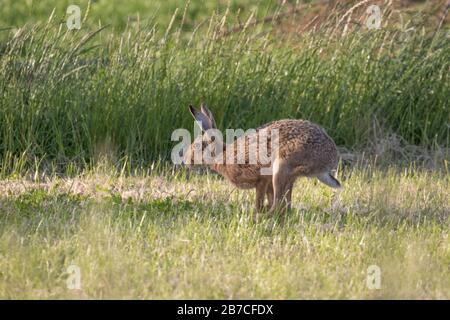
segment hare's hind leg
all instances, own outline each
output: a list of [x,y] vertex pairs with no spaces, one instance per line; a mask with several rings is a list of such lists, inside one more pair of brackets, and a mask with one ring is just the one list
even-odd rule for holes
[[291,180],[288,184],[286,188],[285,198],[286,204],[286,209],[289,210],[291,209],[291,205],[292,203],[291,198],[292,200],[292,194],[294,182]]
[[278,209],[282,209],[282,210],[290,208],[291,197],[293,185],[293,180],[291,176],[291,172],[288,167],[288,165],[278,158],[274,163],[273,168],[273,175],[272,179],[273,189],[273,202],[271,207],[270,212],[272,212]]

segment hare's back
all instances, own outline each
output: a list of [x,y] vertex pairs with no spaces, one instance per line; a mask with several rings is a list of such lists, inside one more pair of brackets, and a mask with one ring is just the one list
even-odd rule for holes
[[338,159],[336,146],[333,140],[327,134],[323,128],[309,121],[303,120],[293,120],[287,119],[272,122],[262,127],[270,130],[277,129],[279,138],[279,151],[278,156],[286,161],[302,175],[313,175],[332,170],[336,167]]

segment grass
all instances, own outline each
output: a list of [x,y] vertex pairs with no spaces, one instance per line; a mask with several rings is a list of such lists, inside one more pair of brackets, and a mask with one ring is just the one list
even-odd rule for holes
[[[187,180],[184,174],[167,172],[163,175],[149,172],[127,177],[111,171],[100,170],[72,178],[52,178],[40,183],[29,180],[5,180],[1,182],[2,196],[0,214],[0,298],[133,298],[220,298],[224,299],[261,298],[291,299],[306,298],[367,298],[448,299],[450,290],[449,268],[450,260],[449,215],[450,211],[449,176],[412,169],[401,172],[393,168],[387,171],[357,169],[345,182],[343,192],[336,194],[316,181],[304,179],[297,182],[294,194],[294,209],[284,218],[279,216],[265,217],[256,223],[252,221],[253,191],[235,191],[215,175],[195,176]],[[67,269],[70,264],[79,265],[81,272],[81,290],[70,290],[66,288]],[[381,268],[381,289],[370,290],[366,284],[367,269],[372,264]]]
[[164,29],[169,23],[171,17],[177,9],[180,13],[176,18],[176,22],[181,23],[183,10],[186,10],[183,28],[188,31],[194,29],[196,25],[210,16],[213,11],[223,15],[227,9],[234,17],[233,22],[237,22],[236,15],[240,11],[241,19],[245,19],[253,10],[258,18],[268,13],[274,13],[280,4],[275,0],[241,0],[219,1],[200,1],[192,0],[188,1],[178,0],[153,1],[131,0],[126,2],[118,0],[80,0],[76,1],[62,0],[57,1],[51,0],[46,0],[19,2],[12,0],[4,0],[2,15],[0,19],[0,25],[14,27],[21,27],[25,24],[31,24],[47,21],[52,12],[57,22],[66,22],[66,10],[69,5],[76,5],[80,7],[82,18],[89,24],[111,25],[118,31],[125,29],[127,25],[141,21],[145,23],[156,23]]
[[221,34],[228,16],[213,15],[202,28],[191,32],[179,32],[183,25],[174,23],[165,31],[148,25],[132,25],[121,31],[94,28],[91,23],[79,31],[68,31],[66,26],[52,20],[4,32],[5,40],[0,43],[0,147],[1,171],[4,176],[22,169],[56,167],[58,172],[65,171],[68,163],[81,167],[94,164],[99,154],[107,153],[120,164],[130,162],[134,165],[144,165],[159,159],[167,159],[174,144],[169,138],[175,128],[193,128],[193,122],[187,110],[188,105],[206,101],[216,116],[219,128],[254,128],[274,119],[287,118],[305,118],[321,124],[339,145],[360,150],[389,134],[396,134],[407,143],[428,148],[448,146],[450,130],[448,96],[450,91],[449,68],[450,44],[444,31],[432,34],[412,25],[407,42],[399,28],[389,25],[378,31],[359,26],[344,36],[332,19],[318,29],[301,34],[279,35],[263,24],[224,38]]
[[[450,299],[450,284],[450,219],[449,140],[450,46],[446,22],[439,31],[420,15],[383,5],[383,22],[381,30],[367,30],[358,12],[348,11],[355,2],[341,5],[327,17],[311,20],[322,11],[314,4],[273,23],[258,23],[254,20],[285,12],[292,1],[280,7],[277,1],[175,1],[79,1],[83,17],[82,30],[68,31],[64,22],[67,1],[5,1],[0,19],[0,299],[120,298],[219,298],[230,299],[367,298]],[[294,208],[285,216],[267,216],[253,222],[253,191],[238,191],[212,173],[191,177],[167,164],[174,142],[170,139],[173,129],[194,127],[186,106],[206,101],[216,117],[218,128],[254,128],[272,120],[283,118],[305,118],[321,124],[342,150],[340,178],[345,188],[337,194],[315,180],[300,179],[293,193]],[[374,264],[381,269],[381,289],[371,290],[367,285],[367,269]],[[74,263],[81,270],[81,290],[67,288],[68,269]],[[242,30],[230,33],[240,23]]]

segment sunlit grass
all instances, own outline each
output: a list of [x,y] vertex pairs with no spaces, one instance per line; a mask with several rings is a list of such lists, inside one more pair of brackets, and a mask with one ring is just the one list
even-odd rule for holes
[[[182,173],[146,174],[126,177],[114,172],[106,173],[94,172],[73,178],[52,178],[40,183],[27,180],[6,180],[1,182],[2,195],[0,211],[0,297],[5,298],[311,298],[449,298],[450,287],[449,270],[450,259],[449,218],[450,208],[449,179],[446,175],[410,170],[400,173],[393,170],[368,172],[356,169],[350,178],[343,182],[345,188],[337,194],[314,180],[302,179],[297,182],[294,194],[294,209],[285,216],[266,217],[255,223],[252,218],[253,192],[234,190],[229,184],[213,175],[192,176],[188,181]],[[66,289],[67,267],[73,263],[81,268],[81,291]],[[382,272],[382,285],[380,290],[370,290],[366,284],[367,267],[378,265]]]
[[[337,25],[348,6],[314,27],[288,32],[272,23],[258,23],[245,29],[247,17],[259,19],[288,8],[278,6],[279,1],[191,1],[189,7],[185,1],[79,1],[84,18],[82,30],[68,31],[65,22],[65,9],[69,1],[5,1],[0,23],[0,298],[226,298],[288,298],[450,298],[450,220],[449,141],[450,45],[447,25],[437,32],[432,26],[404,20],[404,30],[390,20],[389,7],[385,7],[381,30],[370,30],[356,23],[343,35],[345,21]],[[190,175],[167,164],[172,146],[171,133],[178,128],[194,129],[186,106],[206,102],[215,115],[219,129],[254,128],[274,119],[304,118],[322,125],[342,150],[338,176],[345,187],[337,193],[314,180],[300,179],[295,186],[292,210],[284,216],[276,215],[253,220],[254,192],[237,190],[214,174]],[[367,268],[373,264],[381,268],[381,288],[375,291],[367,287]],[[68,267],[74,263],[81,269],[81,290],[67,289]],[[240,24],[243,30],[225,34]]]
[[81,167],[94,164],[99,155],[106,153],[114,160],[122,164],[142,165],[161,158],[167,159],[174,144],[170,139],[173,129],[194,127],[187,109],[188,105],[206,102],[215,115],[219,128],[255,128],[269,121],[282,118],[305,118],[323,126],[340,147],[363,149],[393,135],[406,145],[419,145],[425,148],[446,147],[449,141],[449,61],[450,43],[445,37],[445,31],[436,33],[424,32],[419,24],[406,39],[401,31],[389,25],[379,30],[368,30],[363,26],[343,36],[331,22],[315,30],[283,37],[261,25],[223,38],[220,27],[225,17],[213,15],[204,26],[196,31],[179,33],[181,25],[174,23],[162,34],[152,25],[133,25],[120,32],[112,28],[87,27],[78,31],[69,31],[64,24],[46,22],[2,32],[3,39],[0,43],[0,154],[3,176],[31,168],[40,169],[52,167],[58,172],[67,171],[69,165]]

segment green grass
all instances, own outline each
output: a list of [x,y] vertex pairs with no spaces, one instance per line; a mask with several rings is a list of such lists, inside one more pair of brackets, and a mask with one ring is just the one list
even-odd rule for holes
[[92,24],[78,31],[68,31],[65,25],[53,20],[3,32],[4,39],[0,44],[0,156],[3,176],[24,168],[53,166],[64,172],[68,163],[83,166],[94,163],[100,154],[107,153],[122,165],[127,160],[139,166],[161,158],[167,159],[174,143],[169,139],[173,130],[181,127],[193,130],[193,122],[187,110],[188,105],[206,101],[216,116],[220,128],[254,128],[274,119],[287,118],[305,118],[321,124],[339,145],[361,150],[390,134],[398,135],[406,144],[419,145],[428,148],[449,146],[449,71],[450,44],[442,31],[433,36],[417,27],[406,42],[400,32],[391,25],[378,31],[368,30],[363,26],[354,29],[346,36],[335,30],[333,20],[314,31],[283,36],[261,25],[225,38],[220,35],[224,17],[214,15],[199,30],[190,32],[179,32],[182,25],[175,23],[161,32],[145,24],[131,25],[122,32],[109,27],[98,32]]
[[[2,194],[0,213],[0,298],[16,298],[248,298],[395,298],[449,298],[450,286],[449,270],[450,260],[449,215],[450,211],[449,176],[410,169],[400,173],[393,169],[385,171],[354,170],[341,193],[336,194],[316,181],[304,179],[298,181],[294,193],[294,208],[286,217],[272,216],[262,218],[256,223],[252,221],[253,191],[233,191],[231,186],[215,176],[196,176],[187,181],[182,173],[142,174],[125,177],[119,173],[100,171],[69,179],[52,178],[40,183],[29,180],[5,180],[0,183]],[[81,291],[66,288],[67,268],[73,262],[81,269]],[[370,290],[366,285],[367,269],[371,264],[381,267],[381,290]]]
[[228,9],[232,13],[240,12],[243,20],[254,10],[257,16],[262,16],[269,12],[274,12],[278,6],[276,0],[263,0],[199,1],[193,0],[189,1],[177,0],[152,1],[132,0],[127,1],[113,0],[80,0],[76,1],[62,0],[17,1],[11,0],[4,0],[2,14],[0,18],[0,26],[7,27],[20,27],[26,23],[31,24],[47,21],[52,12],[57,21],[62,22],[66,21],[66,10],[69,5],[76,5],[80,7],[82,18],[89,24],[109,24],[118,30],[122,30],[129,24],[135,23],[139,20],[145,23],[156,23],[165,28],[169,24],[170,18],[177,9],[180,13],[176,21],[181,23],[183,11],[186,9],[184,29],[189,30],[195,29],[195,25],[210,16],[213,11],[222,14]]
[[[64,22],[67,1],[5,1],[0,19],[0,298],[227,298],[427,298],[450,299],[449,179],[450,87],[450,45],[447,24],[439,32],[415,18],[401,27],[394,21],[387,21],[378,32],[352,22],[346,36],[341,34],[346,22],[336,25],[349,6],[335,12],[318,27],[298,33],[288,27],[300,20],[280,21],[281,27],[269,23],[258,24],[224,37],[224,33],[253,15],[258,18],[286,10],[270,0],[248,1],[192,1],[187,8],[185,1],[79,1],[84,21],[81,31],[68,31]],[[166,163],[172,147],[171,132],[178,128],[194,129],[186,106],[206,101],[215,115],[219,128],[249,129],[279,118],[306,118],[323,126],[343,151],[339,177],[345,187],[338,194],[313,180],[301,179],[293,193],[294,209],[284,217],[276,215],[253,221],[253,192],[236,190],[215,175],[187,176]],[[81,268],[81,291],[66,288],[67,269],[73,263]],[[380,290],[371,290],[366,286],[367,270],[370,265],[380,266],[382,283]],[[386,19],[393,8],[383,8]]]

